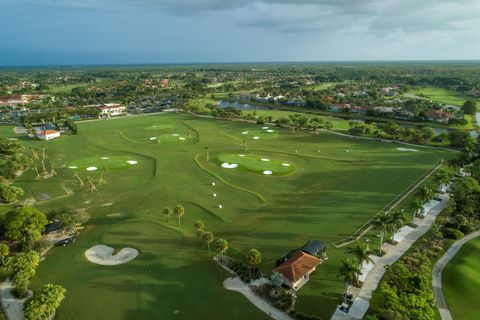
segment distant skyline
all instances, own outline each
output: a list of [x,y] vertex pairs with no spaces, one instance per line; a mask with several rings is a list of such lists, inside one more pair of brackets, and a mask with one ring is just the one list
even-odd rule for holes
[[0,66],[128,64],[298,61],[429,60],[480,60],[480,0],[424,0],[420,1],[400,0],[203,0],[0,0]]

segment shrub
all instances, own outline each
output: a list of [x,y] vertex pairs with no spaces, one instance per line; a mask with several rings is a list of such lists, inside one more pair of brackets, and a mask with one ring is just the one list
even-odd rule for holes
[[257,268],[252,268],[248,266],[248,265],[241,261],[235,260],[231,260],[229,263],[228,267],[234,272],[238,275],[243,282],[248,283],[253,280],[257,279],[261,277],[261,274]]
[[256,289],[257,294],[266,300],[273,306],[281,310],[285,311],[291,308],[293,304],[293,296],[284,289],[283,288],[279,288],[270,284],[266,284],[261,286]]
[[450,228],[444,228],[442,231],[443,236],[446,238],[455,239],[459,239],[463,237],[464,235],[465,234],[461,231],[456,229]]

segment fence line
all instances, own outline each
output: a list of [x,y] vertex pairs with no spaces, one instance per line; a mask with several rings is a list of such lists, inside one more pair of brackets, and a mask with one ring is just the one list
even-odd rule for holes
[[371,223],[378,215],[382,213],[389,212],[397,206],[417,188],[421,184],[440,168],[445,160],[441,159],[432,168],[419,178],[407,187],[403,192],[398,195],[360,227],[347,238],[332,243],[333,247],[340,248],[350,244],[356,241],[365,235],[372,227]]

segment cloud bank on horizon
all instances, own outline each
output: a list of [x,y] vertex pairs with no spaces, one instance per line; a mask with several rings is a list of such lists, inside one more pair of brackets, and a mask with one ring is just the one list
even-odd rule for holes
[[72,64],[193,62],[334,60],[480,59],[480,43],[478,35],[480,28],[480,0],[393,0],[389,1],[371,0],[2,0],[0,7],[0,65],[37,64]]

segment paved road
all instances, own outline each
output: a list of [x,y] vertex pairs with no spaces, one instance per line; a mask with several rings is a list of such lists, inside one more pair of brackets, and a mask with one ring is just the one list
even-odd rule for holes
[[387,253],[378,259],[374,266],[369,272],[358,295],[355,299],[348,313],[347,314],[337,309],[335,313],[332,316],[331,320],[358,320],[363,318],[369,307],[369,300],[371,299],[373,291],[376,289],[386,271],[385,266],[391,265],[397,261],[417,240],[427,232],[435,221],[436,217],[445,207],[449,199],[449,195],[442,195],[442,201],[441,201],[427,212],[425,218],[416,220],[417,227],[407,234],[404,240],[394,246],[393,245],[385,244],[385,246]]
[[442,273],[444,268],[449,261],[454,257],[464,244],[473,239],[480,236],[480,231],[478,231],[468,235],[461,239],[455,242],[447,251],[437,262],[434,266],[433,269],[432,281],[433,289],[436,298],[437,304],[442,320],[452,320],[452,317],[445,299],[442,287]]
[[[261,298],[253,293],[249,286],[241,281],[239,277],[232,277],[226,279],[223,284],[226,289],[236,291],[242,294],[253,304],[258,308],[271,317],[276,320],[295,320],[286,313],[280,310],[275,308],[269,304]],[[261,279],[254,281],[251,285],[260,285],[266,283],[265,279]]]

